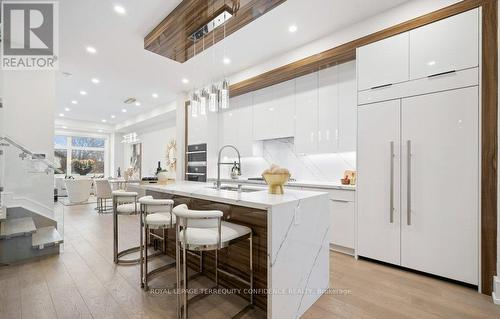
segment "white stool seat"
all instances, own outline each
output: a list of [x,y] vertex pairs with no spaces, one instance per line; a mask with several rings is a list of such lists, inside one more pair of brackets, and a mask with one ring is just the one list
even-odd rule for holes
[[[218,228],[202,228],[188,227],[186,236],[188,245],[216,245],[218,242]],[[251,229],[248,227],[223,221],[221,223],[221,243],[226,243],[234,239],[247,235],[251,233]],[[181,230],[179,234],[179,241],[184,242],[184,230]]]
[[170,213],[154,213],[152,214],[148,214],[145,219],[145,224],[147,224],[149,228],[153,229],[154,228],[165,228],[170,227],[170,224],[175,225],[176,220],[175,215],[172,215],[172,219]]
[[122,204],[117,206],[117,214],[125,215],[129,215],[137,213],[140,211],[140,207],[139,203],[129,203],[125,204]]

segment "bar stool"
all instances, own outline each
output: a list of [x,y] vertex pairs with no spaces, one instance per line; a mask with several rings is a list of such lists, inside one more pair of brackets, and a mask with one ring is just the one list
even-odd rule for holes
[[96,210],[100,213],[104,213],[109,211],[113,209],[112,208],[107,206],[107,201],[108,199],[112,199],[112,191],[111,186],[108,180],[106,179],[96,179],[94,180],[96,192],[95,193],[97,200],[97,206]]
[[140,251],[140,246],[130,248],[122,251],[118,251],[118,215],[133,215],[138,214],[139,210],[137,200],[138,194],[135,192],[127,192],[122,190],[112,191],[113,199],[113,215],[114,253],[114,264],[135,264],[140,262],[141,258],[131,259],[120,259],[124,256],[136,252]]
[[[151,196],[144,196],[139,199],[139,201],[141,208],[140,252],[141,264],[140,274],[141,278],[141,287],[148,291],[148,281],[150,277],[164,270],[166,270],[175,266],[175,261],[148,272],[148,258],[157,256],[161,254],[166,254],[168,235],[168,229],[174,228],[176,220],[172,212],[174,201],[169,199],[155,199]],[[162,252],[151,256],[148,253],[148,244],[151,236],[162,242]],[[162,236],[152,233],[151,230],[162,230]]]
[[[222,221],[223,212],[215,210],[207,211],[190,210],[184,203],[175,207],[173,211],[177,218],[176,232],[177,236],[176,245],[177,275],[177,287],[181,287],[182,281],[182,307],[181,304],[181,297],[178,293],[177,303],[178,317],[188,319],[187,296],[187,266],[186,251],[214,251],[215,257],[215,284],[218,288],[218,276],[219,272],[238,280],[243,283],[248,285],[250,289],[250,304],[240,312],[253,305],[253,274],[252,231],[249,227]],[[235,275],[218,268],[218,250],[245,239],[249,239],[249,267],[250,277],[248,281]],[[182,249],[182,279],[181,281],[180,257]]]

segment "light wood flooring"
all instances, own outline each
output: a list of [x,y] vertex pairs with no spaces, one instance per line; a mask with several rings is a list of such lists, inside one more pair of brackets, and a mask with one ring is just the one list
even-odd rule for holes
[[[139,266],[115,266],[112,261],[112,218],[111,214],[99,215],[94,211],[94,205],[58,206],[65,211],[65,243],[63,252],[58,256],[7,267],[0,267],[0,319],[33,318],[175,318],[175,295],[153,295],[139,289]],[[303,318],[444,318],[500,318],[500,306],[494,305],[489,297],[478,294],[475,290],[447,282],[362,260],[356,261],[353,257],[331,252],[331,288],[338,289],[337,294],[323,295]],[[190,318],[229,318],[246,305],[246,301],[236,296],[209,296],[190,306]],[[138,236],[138,217],[128,216],[120,220],[120,249],[136,245]],[[176,278],[173,269],[152,280],[151,287],[169,286]],[[258,309],[246,314],[243,318],[265,318],[265,314]],[[211,283],[201,277],[193,283],[193,287],[209,287]],[[160,264],[162,260],[156,259],[153,264]]]

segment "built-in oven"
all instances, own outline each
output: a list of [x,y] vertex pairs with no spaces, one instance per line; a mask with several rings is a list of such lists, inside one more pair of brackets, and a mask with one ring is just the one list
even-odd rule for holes
[[203,182],[207,181],[207,144],[196,144],[194,145],[189,145],[186,153],[187,163],[186,180],[190,181]]

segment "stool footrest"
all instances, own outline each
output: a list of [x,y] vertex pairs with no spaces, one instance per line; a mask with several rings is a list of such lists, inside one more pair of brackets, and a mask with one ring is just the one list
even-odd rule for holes
[[138,247],[133,247],[122,251],[117,253],[116,260],[116,264],[135,264],[140,263],[141,260],[140,257],[135,259],[120,259],[120,257],[122,257],[132,253],[139,252],[140,250],[140,246],[136,246]]
[[238,276],[223,270],[219,268],[217,268],[217,270],[218,272],[223,274],[227,276],[237,280],[247,285],[250,285],[250,281],[247,281]]

